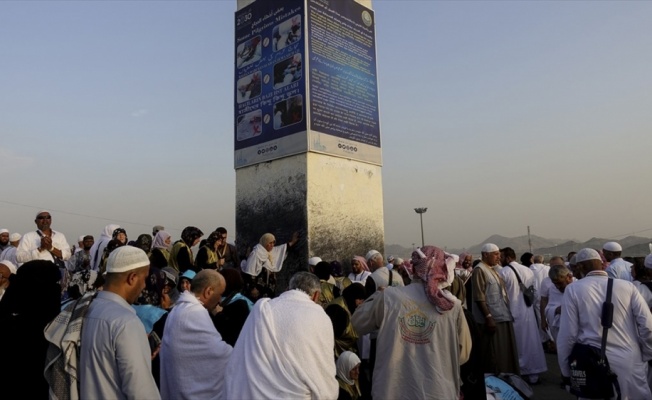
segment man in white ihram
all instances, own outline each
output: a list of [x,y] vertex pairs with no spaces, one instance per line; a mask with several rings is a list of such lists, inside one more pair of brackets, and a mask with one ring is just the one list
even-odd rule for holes
[[632,263],[627,262],[621,258],[622,250],[621,245],[616,242],[608,242],[603,245],[603,253],[607,262],[609,262],[609,266],[605,269],[609,277],[617,279],[622,279],[632,281],[631,270]]
[[[623,400],[652,399],[652,394],[648,385],[646,376],[648,368],[647,361],[652,359],[652,315],[641,295],[632,283],[622,279],[614,279],[612,297],[611,301],[614,306],[612,327],[609,329],[606,347],[606,355],[611,369],[617,376]],[[557,344],[559,365],[563,376],[570,377],[568,358],[575,343],[587,344],[600,348],[602,335],[601,316],[602,306],[606,299],[608,276],[602,269],[602,260],[597,251],[586,247],[576,254],[577,265],[583,278],[565,288],[561,316],[561,325]]]
[[337,399],[339,390],[339,386],[335,377],[334,340],[332,323],[322,307],[316,303],[320,296],[320,282],[317,276],[308,272],[298,272],[290,279],[288,291],[273,299],[265,298],[258,300],[247,319],[234,348],[226,369],[224,383],[224,399]]

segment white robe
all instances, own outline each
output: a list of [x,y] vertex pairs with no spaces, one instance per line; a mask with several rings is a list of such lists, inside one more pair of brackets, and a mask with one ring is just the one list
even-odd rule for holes
[[352,317],[352,323],[359,335],[379,329],[377,345],[377,357],[374,368],[372,387],[372,397],[379,400],[414,399],[455,399],[459,397],[461,383],[460,366],[468,360],[472,346],[470,333],[461,304],[456,298],[454,308],[441,314],[426,296],[423,282],[416,280],[406,287],[390,287],[382,291],[378,291],[357,308]]
[[[621,279],[614,279],[612,297],[614,307],[613,326],[609,329],[606,348],[606,354],[611,368],[618,376],[618,380],[622,393],[622,400],[652,399],[652,394],[647,382],[648,360],[652,359],[652,314],[633,284]],[[557,345],[559,365],[563,376],[571,376],[567,360],[575,343],[580,343],[600,347],[602,335],[601,316],[602,305],[606,299],[607,277],[590,275],[566,287],[562,309],[560,330]]]
[[627,262],[621,258],[618,258],[611,261],[609,265],[605,270],[610,277],[616,279],[621,279],[626,280],[632,282],[631,269],[632,263]]
[[648,306],[648,307],[652,309],[652,293],[648,287],[640,282],[641,281],[634,281],[632,282],[638,290],[641,295]]
[[186,291],[181,294],[166,321],[160,354],[160,390],[162,399],[222,399],[225,368],[233,350],[230,345],[223,341],[221,336],[216,329],[208,312],[192,292]]
[[541,289],[541,297],[548,297],[548,302],[545,309],[545,316],[553,341],[557,341],[560,324],[560,314],[556,314],[555,311],[558,307],[562,305],[563,299],[563,293],[556,288],[549,277],[542,282]]
[[[538,263],[534,263],[528,268],[534,273],[535,286],[537,293],[541,293],[541,285],[544,279],[548,277],[550,267],[546,265]],[[533,307],[535,307],[535,312],[539,326],[541,326],[542,317],[540,314],[540,302],[541,296],[537,296],[536,301]],[[547,332],[540,328],[539,329],[539,333],[541,342],[545,342],[550,338]]]
[[304,292],[297,290],[290,290],[273,299],[263,298],[257,301],[245,323],[233,351],[226,370],[224,398],[237,400],[272,399],[337,399],[339,391],[337,380],[334,353],[334,340],[332,323],[322,307],[311,300]]
[[261,273],[263,268],[265,268],[272,272],[277,272],[281,270],[283,263],[287,257],[287,244],[284,244],[273,247],[269,253],[261,244],[257,244],[253,249],[246,261],[246,264],[243,263],[242,268],[243,272],[253,276],[257,276]]
[[[522,375],[528,375],[541,373],[547,371],[545,355],[540,341],[539,330],[534,310],[534,305],[527,307],[517,279],[512,268],[505,267],[500,270],[499,274],[505,283],[505,289],[509,299],[509,307],[514,320],[513,324],[516,340],[519,361],[520,371]],[[515,262],[509,264],[514,267],[518,273],[524,285],[528,287],[535,284],[533,272],[527,267]],[[537,298],[540,295],[536,293]]]

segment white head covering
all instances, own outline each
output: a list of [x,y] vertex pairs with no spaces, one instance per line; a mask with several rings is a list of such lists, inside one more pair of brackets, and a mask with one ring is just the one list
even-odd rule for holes
[[121,227],[116,224],[108,224],[103,230],[98,240],[94,242],[94,243],[90,250],[91,264],[91,269],[98,271],[100,266],[101,259],[105,248],[108,243],[112,238],[113,232],[117,229]]
[[0,229],[0,234],[6,233],[10,233],[9,232],[8,230],[3,228],[4,229]]
[[111,252],[107,260],[106,273],[120,273],[151,265],[146,253],[142,249],[132,246],[121,246]]
[[37,212],[35,216],[35,218],[39,216],[40,214],[45,213],[52,214],[47,210],[41,210]]
[[622,246],[616,242],[608,242],[603,245],[603,250],[614,252],[621,252],[622,250]]
[[652,254],[650,254],[646,256],[644,262],[644,266],[649,269],[652,269]]
[[83,242],[85,235],[81,235],[80,237],[79,235],[78,242]]
[[167,232],[163,230],[157,232],[154,238],[152,245],[152,250],[158,248],[163,249],[167,249],[169,250],[170,245],[165,243],[166,240],[172,236]]
[[585,261],[592,260],[597,260],[602,261],[602,260],[599,253],[595,250],[590,248],[585,248],[581,250],[575,255],[576,261],[578,263]]
[[9,237],[9,241],[11,242],[15,242],[20,240],[22,236],[20,233],[12,233]]
[[4,261],[0,261],[0,264],[4,265],[9,269],[12,274],[16,274],[17,270],[17,268],[12,262],[7,260],[2,260]]
[[364,258],[368,261],[374,256],[378,254],[381,254],[376,250],[369,250]]
[[481,251],[483,253],[490,253],[495,252],[500,250],[498,246],[492,243],[487,243],[482,246]]
[[337,375],[341,380],[350,385],[354,385],[354,381],[350,377],[350,371],[354,368],[361,363],[361,361],[358,356],[354,353],[350,351],[344,351],[338,358],[336,364]]
[[323,260],[319,257],[314,256],[316,257],[312,257],[308,260],[308,264],[312,266],[316,266],[318,263],[322,261]]

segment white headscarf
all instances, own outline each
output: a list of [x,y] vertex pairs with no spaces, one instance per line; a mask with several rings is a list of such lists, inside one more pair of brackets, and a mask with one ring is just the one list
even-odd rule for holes
[[171,236],[168,232],[164,231],[158,231],[153,241],[152,246],[152,250],[157,248],[170,250],[170,244],[165,243],[165,241],[169,238],[171,238]]
[[100,238],[96,241],[94,243],[90,250],[91,264],[91,269],[95,271],[99,271],[101,259],[105,248],[108,243],[112,238],[113,232],[117,229],[121,227],[116,224],[110,224],[105,227],[100,235]]
[[350,351],[344,351],[337,360],[336,365],[337,377],[346,383],[352,386],[355,382],[350,378],[350,371],[354,368],[361,363],[361,361],[358,356],[354,353]]

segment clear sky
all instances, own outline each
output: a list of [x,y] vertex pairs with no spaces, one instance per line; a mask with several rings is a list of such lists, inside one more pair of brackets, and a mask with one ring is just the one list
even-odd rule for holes
[[[617,239],[638,231],[640,236],[652,236],[652,185],[652,2],[436,1],[376,0],[373,4],[376,18],[386,243],[408,245],[420,242],[419,218],[413,207],[429,207],[424,217],[425,241],[444,248],[475,245],[494,233],[510,237],[524,235],[528,225],[536,236],[585,240],[595,236]],[[34,228],[34,215],[43,207],[53,212],[53,229],[62,231],[72,243],[82,233],[98,236],[105,224],[121,223],[132,239],[161,223],[176,239],[185,225],[199,226],[206,234],[219,225],[235,232],[235,172],[233,168],[233,84],[234,14],[237,1],[4,1],[0,3],[0,227],[23,233]]]

